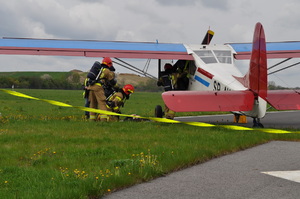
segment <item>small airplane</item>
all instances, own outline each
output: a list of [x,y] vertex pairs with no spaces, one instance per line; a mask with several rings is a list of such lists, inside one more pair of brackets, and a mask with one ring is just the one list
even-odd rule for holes
[[[143,59],[159,59],[159,72],[163,62],[160,60],[175,60],[188,62],[189,82],[186,90],[178,91],[169,91],[162,94],[163,101],[170,109],[176,112],[228,111],[233,113],[237,118],[241,115],[253,117],[253,127],[264,127],[259,120],[266,115],[267,105],[268,103],[278,110],[300,110],[300,92],[293,90],[268,90],[267,59],[276,58],[300,58],[300,42],[266,42],[266,40],[263,27],[261,23],[257,23],[254,30],[253,43],[209,44],[214,34],[210,29],[207,33],[201,44],[189,45],[169,43],[149,42],[131,42],[109,41],[79,40],[33,39],[19,38],[6,38],[0,39],[0,54],[27,55],[79,56],[92,57],[134,58]],[[250,59],[250,64],[248,72],[244,75],[239,71],[234,62],[235,59]],[[135,68],[136,71],[147,75],[146,72]]]

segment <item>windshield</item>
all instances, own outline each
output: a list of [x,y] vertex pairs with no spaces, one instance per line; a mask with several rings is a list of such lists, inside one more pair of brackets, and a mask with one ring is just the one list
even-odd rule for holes
[[208,64],[213,63],[217,63],[217,61],[211,50],[204,50],[200,51],[195,51],[196,54],[202,59],[204,63]]
[[225,50],[213,50],[215,51],[207,50],[202,50],[200,51],[194,51],[203,61],[203,62],[207,64],[218,63],[226,63],[231,64],[232,62],[231,55],[231,51]]
[[225,50],[216,50],[212,51],[214,52],[217,58],[220,63],[226,63],[230,64],[232,63],[231,58],[231,51]]

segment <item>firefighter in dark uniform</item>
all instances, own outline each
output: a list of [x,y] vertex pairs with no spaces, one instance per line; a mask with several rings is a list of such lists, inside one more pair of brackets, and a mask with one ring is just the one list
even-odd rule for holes
[[[89,87],[89,78],[86,78],[83,85],[82,86],[84,91],[83,93],[84,103],[85,101],[84,106],[85,107],[90,107],[89,94],[88,85]],[[90,117],[90,113],[87,111],[85,111],[85,115],[86,119],[89,119]],[[109,70],[114,72],[115,70],[114,66],[110,66],[109,69]],[[115,86],[117,86],[116,84]]]
[[[127,84],[122,88],[117,91],[112,93],[111,95],[107,97],[106,104],[108,110],[112,112],[118,113],[122,113],[120,111],[120,108],[124,106],[125,101],[128,100],[131,94],[134,93],[134,88],[131,84]],[[117,121],[119,120],[119,116],[116,116],[112,115],[110,116],[109,117],[109,121]]]
[[[114,72],[109,69],[109,68],[113,66],[112,60],[108,57],[106,57],[102,60],[101,67],[100,66],[99,69],[96,79],[91,81],[87,89],[89,90],[89,94],[90,108],[98,109],[107,111],[108,110],[106,106],[106,98],[105,94],[104,87],[113,87],[116,85],[115,74]],[[100,114],[100,121],[108,121],[108,116],[104,114]],[[90,120],[92,121],[96,121],[96,113],[91,112],[90,115]],[[92,69],[89,73],[93,73]]]
[[177,72],[177,77],[176,88],[177,86],[176,90],[186,90],[188,89],[189,81],[189,69],[191,62],[188,60],[178,60],[175,64],[174,63],[173,70]]
[[[166,63],[164,66],[164,70],[165,71],[161,72],[160,77],[157,83],[157,86],[163,86],[165,91],[176,90],[177,90],[177,82],[178,74],[176,71],[175,72],[173,67],[170,63]],[[164,110],[165,117],[168,119],[173,119],[175,116],[175,112],[171,110],[165,105]]]

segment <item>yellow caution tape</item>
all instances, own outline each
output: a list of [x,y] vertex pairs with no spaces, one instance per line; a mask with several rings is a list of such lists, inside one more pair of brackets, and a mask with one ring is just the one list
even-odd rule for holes
[[283,134],[290,133],[300,133],[300,132],[293,132],[284,130],[276,129],[256,129],[245,127],[230,125],[216,125],[207,123],[199,122],[182,122],[170,119],[163,118],[149,117],[145,117],[134,115],[129,115],[116,113],[108,111],[91,108],[78,106],[73,106],[62,102],[51,100],[45,99],[41,99],[24,94],[19,92],[7,90],[5,89],[0,89],[0,91],[5,92],[5,93],[19,97],[31,99],[41,101],[43,101],[56,106],[66,107],[79,109],[83,111],[92,112],[107,115],[113,115],[120,116],[137,118],[146,119],[158,122],[165,123],[181,123],[194,126],[205,127],[217,127],[217,126],[233,130],[241,131],[258,130],[267,133]]
[[254,130],[251,128],[239,126],[229,125],[222,125],[222,127],[233,130]]

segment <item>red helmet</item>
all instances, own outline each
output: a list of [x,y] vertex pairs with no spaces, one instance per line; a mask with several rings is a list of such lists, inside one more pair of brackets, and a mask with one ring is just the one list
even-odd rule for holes
[[172,69],[172,65],[170,63],[166,63],[164,66],[164,70],[166,71],[168,69]]
[[128,84],[124,86],[123,89],[124,93],[128,95],[131,95],[129,94],[134,93],[134,87],[130,84]]
[[108,66],[109,67],[113,66],[113,65],[112,61],[110,57],[104,57],[102,61],[102,64],[104,64]]

